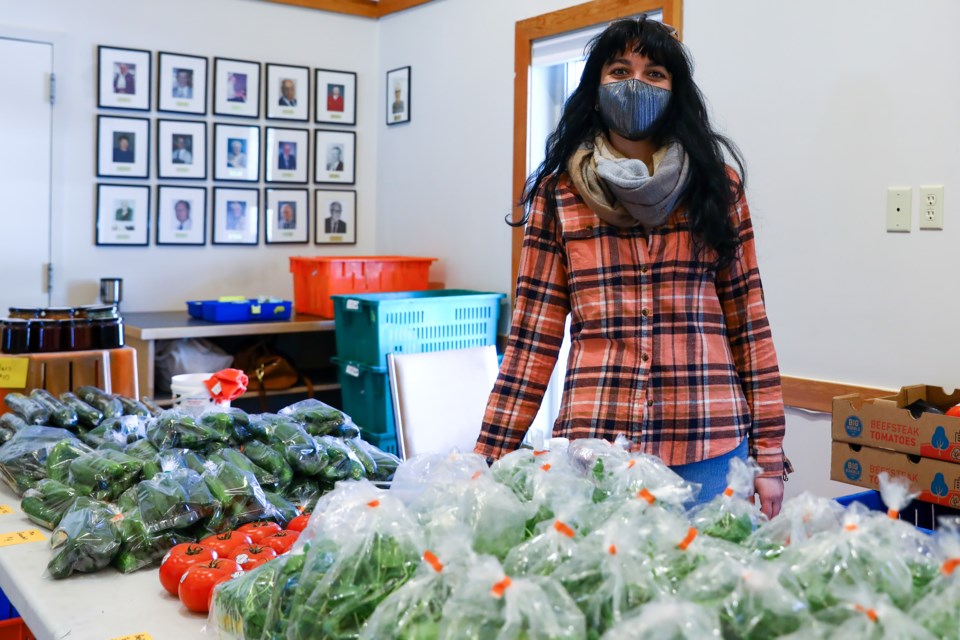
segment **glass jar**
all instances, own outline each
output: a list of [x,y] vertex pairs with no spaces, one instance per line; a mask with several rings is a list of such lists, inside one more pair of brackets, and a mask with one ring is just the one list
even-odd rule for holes
[[43,317],[48,319],[61,320],[68,320],[74,318],[74,308],[70,307],[48,307],[43,310]]
[[9,354],[24,354],[29,352],[29,324],[27,320],[23,319],[11,319],[4,320],[3,325],[2,352]]
[[29,325],[29,338],[30,352],[39,353],[55,352],[61,350],[61,346],[63,342],[62,334],[63,330],[62,325],[62,321],[45,319],[34,319],[28,321]]
[[122,318],[116,317],[114,318],[93,320],[92,322],[94,341],[99,343],[99,349],[112,349],[119,348],[124,346],[124,331]]
[[94,348],[92,321],[82,318],[75,318],[69,321],[69,327],[63,334],[70,337],[68,347],[65,340],[64,350],[90,350]]
[[9,307],[9,316],[13,319],[30,319],[42,317],[42,309],[33,307]]

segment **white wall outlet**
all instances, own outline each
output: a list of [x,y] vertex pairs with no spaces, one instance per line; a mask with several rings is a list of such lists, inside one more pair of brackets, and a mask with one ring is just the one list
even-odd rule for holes
[[887,232],[910,232],[911,228],[911,217],[912,187],[889,187],[887,191]]
[[943,197],[944,185],[933,185],[929,186],[920,186],[920,196],[919,225],[920,229],[925,229],[942,230],[944,218]]

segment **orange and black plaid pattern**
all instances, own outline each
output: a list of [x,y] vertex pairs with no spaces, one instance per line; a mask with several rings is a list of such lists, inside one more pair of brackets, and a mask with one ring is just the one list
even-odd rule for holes
[[571,346],[560,413],[554,427],[555,437],[613,439],[621,433],[637,444],[640,451],[658,456],[671,466],[722,456],[749,436],[750,451],[768,476],[784,473],[784,415],[779,369],[765,309],[747,202],[742,199],[731,213],[742,244],[738,259],[723,270],[710,269],[710,256],[698,258],[693,250],[687,217],[683,211],[674,212],[665,224],[647,234],[641,229],[619,229],[598,219],[563,175],[557,190],[557,217],[544,217],[542,195],[534,204],[525,229],[510,340],[486,411],[476,453],[497,458],[519,446],[539,407],[561,346],[566,316],[571,313]]

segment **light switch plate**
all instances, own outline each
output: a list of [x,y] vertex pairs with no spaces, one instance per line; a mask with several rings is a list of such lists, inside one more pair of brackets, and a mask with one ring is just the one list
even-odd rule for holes
[[889,187],[887,193],[887,232],[910,232],[911,228],[911,215],[912,187]]

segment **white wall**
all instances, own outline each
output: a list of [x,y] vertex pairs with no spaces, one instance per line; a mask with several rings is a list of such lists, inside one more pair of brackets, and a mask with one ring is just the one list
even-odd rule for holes
[[[58,77],[58,99],[54,124],[58,151],[53,179],[55,184],[53,259],[57,270],[53,304],[77,304],[95,301],[98,278],[119,275],[125,282],[124,311],[183,309],[185,300],[229,294],[292,296],[292,280],[287,262],[290,255],[352,255],[372,253],[376,244],[376,148],[379,84],[378,26],[372,20],[251,0],[174,0],[130,2],[123,0],[0,0],[0,31],[20,29],[49,33],[58,40],[54,58]],[[259,247],[211,246],[208,231],[206,247],[155,247],[153,221],[149,248],[95,247],[93,235],[95,197],[96,49],[99,44],[152,50],[155,75],[157,51],[208,56],[212,75],[214,57],[231,57],[255,61],[356,71],[358,75],[357,153],[358,229],[356,246],[264,245],[262,223]],[[211,113],[205,120],[314,129],[319,124],[213,117]],[[155,207],[157,178],[151,177],[151,208]],[[115,112],[111,114],[144,117],[145,112]],[[150,118],[181,116],[152,112]],[[151,148],[151,174],[155,177],[154,154]],[[212,204],[212,188],[207,199]]]

